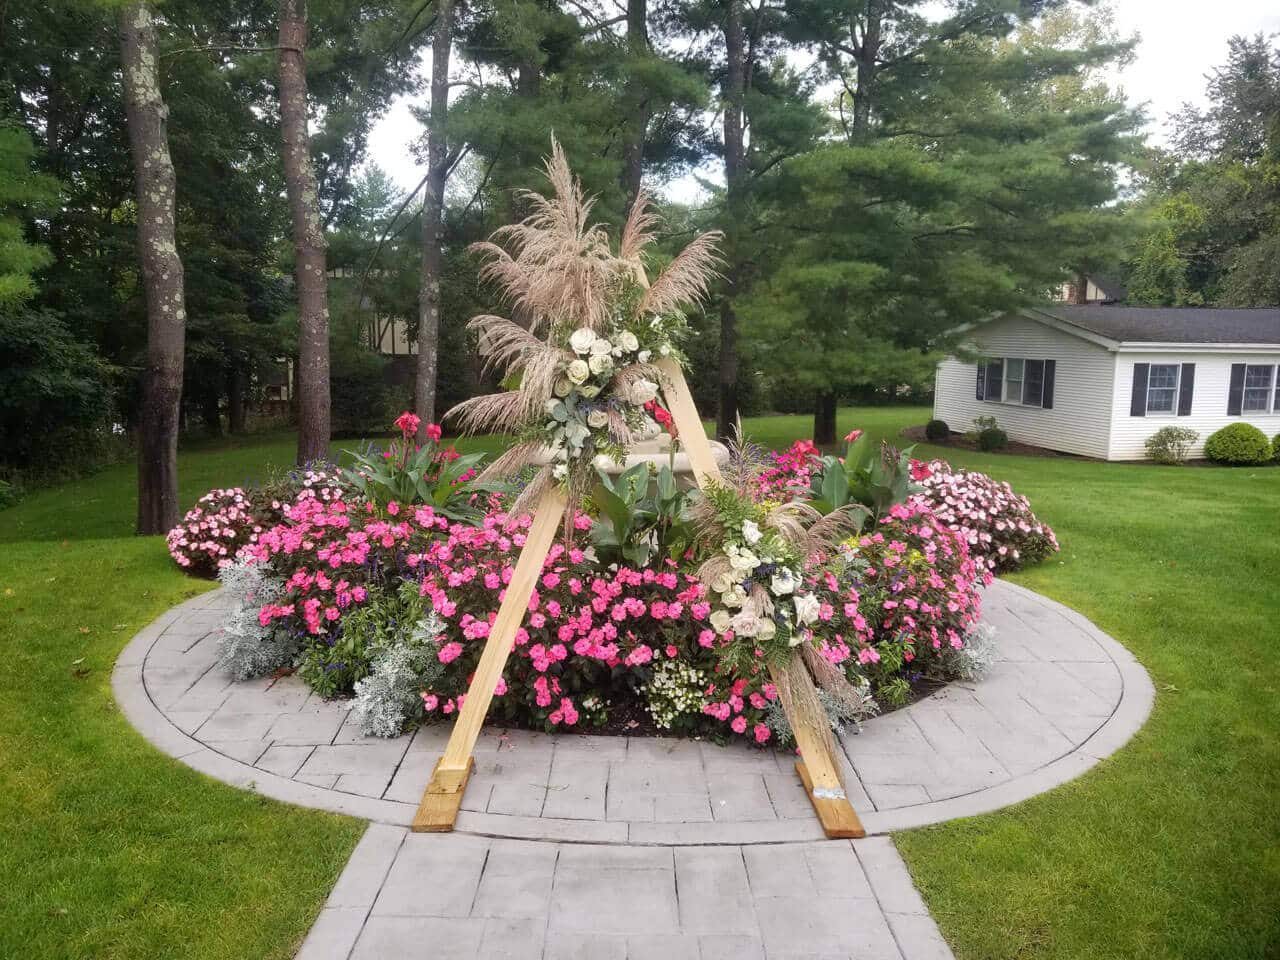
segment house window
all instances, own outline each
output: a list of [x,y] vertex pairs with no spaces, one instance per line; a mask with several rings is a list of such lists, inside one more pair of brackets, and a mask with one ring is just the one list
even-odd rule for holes
[[1151,364],[1149,373],[1146,408],[1146,413],[1174,413],[1178,393],[1180,364]]
[[1055,361],[1018,358],[998,358],[979,364],[977,372],[977,398],[988,401],[1035,407],[1052,408]]
[[1273,390],[1275,383],[1275,368],[1270,365],[1247,365],[1245,372],[1242,408],[1244,412],[1267,413],[1271,411],[1274,399]]
[[1021,404],[1023,393],[1024,359],[1008,358],[1004,360],[1005,368],[1003,401],[1007,403]]

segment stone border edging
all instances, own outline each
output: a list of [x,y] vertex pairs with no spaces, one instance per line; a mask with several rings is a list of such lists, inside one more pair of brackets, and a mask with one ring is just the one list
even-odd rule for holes
[[[221,591],[213,590],[193,598],[167,611],[136,635],[118,657],[111,677],[114,696],[128,720],[153,746],[209,777],[288,803],[400,826],[410,824],[416,805],[321,788],[248,765],[216,751],[179,729],[153,702],[142,680],[148,652],[173,624],[211,604]],[[1154,687],[1147,673],[1129,651],[1079,613],[1023,587],[1000,580],[1002,586],[1030,602],[1062,615],[1097,642],[1114,664],[1123,683],[1120,698],[1111,715],[1090,737],[1066,754],[1034,770],[995,785],[955,797],[892,809],[858,811],[869,834],[882,834],[990,812],[1025,800],[1076,778],[1124,745],[1146,721],[1154,705]],[[672,823],[558,819],[462,811],[457,831],[477,835],[578,843],[649,845],[711,845],[796,842],[823,838],[818,820]]]

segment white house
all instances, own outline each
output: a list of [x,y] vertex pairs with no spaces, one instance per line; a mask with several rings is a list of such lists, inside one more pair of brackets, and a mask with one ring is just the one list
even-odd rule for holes
[[1155,308],[1053,304],[998,316],[967,330],[967,344],[985,361],[977,364],[951,358],[938,364],[933,415],[957,431],[969,430],[975,417],[992,416],[1012,440],[1108,460],[1145,459],[1144,441],[1166,424],[1190,427],[1201,434],[1191,453],[1199,455],[1209,434],[1236,420],[1253,423],[1271,438],[1280,432],[1280,309]]

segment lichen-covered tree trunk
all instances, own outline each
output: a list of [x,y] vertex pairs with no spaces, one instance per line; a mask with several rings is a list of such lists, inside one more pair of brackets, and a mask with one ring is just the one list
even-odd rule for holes
[[418,349],[415,384],[415,412],[421,420],[420,431],[435,421],[436,409],[441,283],[443,260],[443,202],[449,162],[449,152],[445,127],[447,119],[452,23],[454,12],[454,0],[439,0],[432,49],[432,72],[428,137],[428,166],[422,212],[422,253],[419,289]]
[[147,3],[137,2],[124,5],[119,12],[124,100],[137,197],[137,233],[148,320],[147,362],[138,427],[138,501],[137,530],[139,534],[163,534],[178,522],[177,446],[185,344],[184,274],[175,239],[175,202],[176,180],[167,142],[167,109],[158,85],[156,35]]
[[295,281],[299,315],[298,384],[298,426],[297,463],[302,464],[327,456],[330,436],[329,325],[326,270],[326,241],[319,206],[318,190],[310,152],[307,125],[307,87],[305,65],[307,38],[307,0],[281,0],[279,18],[279,91],[284,173],[290,208],[295,252]]
[[726,54],[726,73],[723,89],[723,130],[727,212],[726,237],[726,290],[721,299],[718,383],[717,436],[723,440],[733,438],[738,414],[738,378],[739,368],[737,320],[733,299],[742,274],[742,266],[737,262],[740,255],[735,248],[741,231],[744,152],[743,119],[746,79],[746,55],[741,0],[726,0],[724,34]]

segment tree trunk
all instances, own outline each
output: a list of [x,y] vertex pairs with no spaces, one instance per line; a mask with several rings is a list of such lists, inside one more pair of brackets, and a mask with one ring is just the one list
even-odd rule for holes
[[121,49],[125,110],[137,195],[137,233],[148,320],[147,364],[139,422],[137,530],[139,534],[163,534],[178,523],[177,442],[184,369],[185,323],[184,273],[175,240],[175,202],[176,180],[167,142],[167,109],[158,85],[156,36],[149,9],[144,2],[127,3],[120,11]]
[[306,0],[281,0],[279,19],[279,90],[284,172],[291,213],[295,258],[295,280],[299,313],[298,400],[298,441],[296,459],[299,465],[327,457],[330,436],[329,323],[326,270],[326,241],[319,209],[317,186],[310,152],[307,128],[307,89],[304,54],[307,42]]
[[727,0],[724,30],[727,68],[723,92],[724,105],[723,113],[724,162],[728,215],[726,253],[726,290],[721,301],[718,384],[717,435],[722,441],[731,438],[735,432],[738,413],[738,355],[737,320],[733,300],[743,273],[736,248],[742,225],[743,205],[741,177],[745,160],[743,134],[743,108],[745,96],[745,50],[741,0]]
[[647,94],[638,69],[640,63],[649,53],[649,44],[647,30],[647,0],[627,0],[627,37],[629,65],[623,104],[623,165],[619,181],[628,207],[633,203],[641,188],[643,173],[643,156],[650,112]]
[[816,445],[834,445],[836,438],[836,422],[837,400],[836,394],[832,391],[820,391],[817,395],[815,405],[813,433],[813,440]]
[[437,371],[438,363],[441,280],[443,261],[443,206],[449,159],[445,126],[447,119],[452,24],[454,9],[453,0],[439,0],[432,49],[432,70],[428,140],[428,168],[422,210],[422,254],[419,289],[418,355],[416,361],[415,412],[421,420],[420,432],[436,420]]
[[228,378],[228,424],[229,432],[234,435],[246,433],[246,399],[248,374],[245,361],[239,357],[233,359]]
[[[861,42],[858,46],[855,59],[856,69],[856,81],[854,93],[852,139],[857,143],[863,143],[869,138],[871,111],[878,71],[878,60],[882,36],[882,13],[879,0],[868,0],[865,25]],[[853,29],[852,35],[857,37],[857,30]]]

